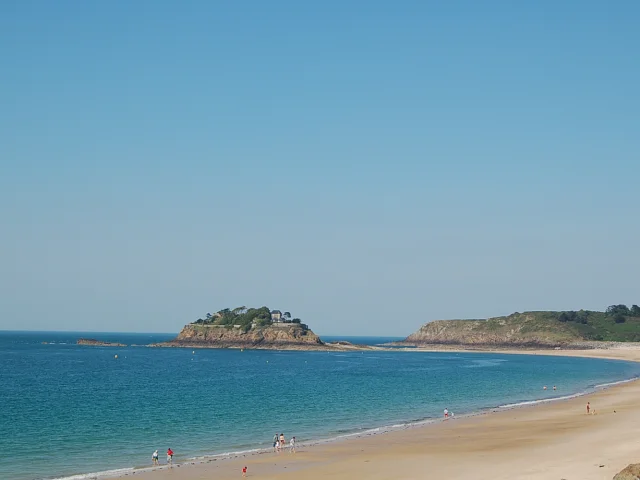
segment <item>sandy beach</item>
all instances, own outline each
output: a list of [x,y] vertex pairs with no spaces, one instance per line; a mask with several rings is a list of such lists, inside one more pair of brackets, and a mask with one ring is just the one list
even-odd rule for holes
[[[183,479],[187,480],[240,478],[243,465],[248,467],[248,478],[267,479],[420,479],[563,480],[608,480],[630,463],[640,462],[640,442],[636,425],[640,423],[640,380],[617,385],[589,395],[513,409],[507,409],[374,435],[312,446],[301,445],[296,453],[266,453],[242,456],[196,464],[185,464],[168,469],[144,470],[122,477],[148,480]],[[545,355],[565,355],[640,361],[640,349],[635,345],[601,350],[542,351],[510,352]],[[588,400],[596,414],[587,415],[585,407]]]

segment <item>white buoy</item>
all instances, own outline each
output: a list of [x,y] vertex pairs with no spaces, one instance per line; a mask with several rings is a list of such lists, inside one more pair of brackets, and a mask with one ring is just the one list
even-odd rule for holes
[[193,353],[191,354],[195,354],[195,350],[191,352]]
[[114,357],[116,360],[118,357],[117,353]]

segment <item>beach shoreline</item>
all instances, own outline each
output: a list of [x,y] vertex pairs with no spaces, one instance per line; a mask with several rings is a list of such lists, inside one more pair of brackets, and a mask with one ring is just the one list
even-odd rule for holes
[[[526,424],[543,412],[562,412],[562,416],[584,418],[582,410],[586,402],[590,401],[596,409],[596,415],[599,419],[612,414],[598,408],[601,396],[614,404],[617,396],[621,401],[634,393],[640,394],[640,383],[634,378],[592,390],[564,397],[532,401],[514,405],[504,405],[456,417],[455,420],[428,419],[414,423],[376,428],[331,439],[300,443],[298,453],[291,455],[287,452],[275,455],[270,448],[202,457],[187,460],[170,468],[166,466],[111,470],[107,475],[80,476],[76,478],[127,478],[158,479],[179,478],[187,480],[205,478],[235,478],[245,463],[249,468],[249,476],[259,478],[281,478],[295,471],[304,471],[304,478],[317,479],[330,475],[334,478],[365,478],[359,476],[360,463],[374,463],[379,466],[367,478],[396,478],[395,467],[402,471],[401,475],[407,478],[423,478],[420,465],[413,464],[421,458],[431,465],[431,472],[439,464],[448,465],[447,453],[432,459],[433,453],[416,454],[413,450],[396,445],[414,446],[420,438],[432,438],[431,430],[442,431],[444,425],[455,425],[463,430],[474,424],[480,430],[490,431],[497,426],[503,427],[503,417],[511,412],[518,412],[513,425]],[[633,345],[616,345],[612,348],[559,350],[522,350],[506,349],[484,350],[417,348],[406,349],[413,352],[452,352],[564,356],[640,362],[640,347]],[[606,470],[600,470],[592,476],[583,476],[578,478],[610,478],[627,464],[640,460],[640,454],[635,458],[631,456],[623,461],[617,459],[616,471],[608,477],[602,475]],[[489,466],[492,473],[482,474],[475,461],[469,467],[475,478],[500,478],[495,471],[498,461]],[[356,452],[361,445],[363,454],[369,449],[380,450],[374,458],[363,461]],[[545,443],[543,434],[540,443],[551,445],[563,434],[555,427]],[[618,413],[631,412],[640,420],[640,407],[616,410],[615,416],[620,419]],[[463,447],[470,440],[466,439],[453,447],[456,453],[468,458]],[[533,477],[509,474],[503,478],[566,478],[539,474]],[[412,457],[410,464],[398,468],[397,461],[408,456]],[[525,463],[531,452],[520,452],[516,455]],[[444,469],[438,478],[456,478]]]

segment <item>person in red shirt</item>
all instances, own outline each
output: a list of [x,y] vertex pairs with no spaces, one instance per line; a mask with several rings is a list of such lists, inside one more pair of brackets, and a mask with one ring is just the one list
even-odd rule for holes
[[168,448],[167,453],[167,462],[170,466],[172,463],[172,458],[174,454],[174,452],[170,449],[172,448]]
[[245,465],[242,470],[242,476],[245,477],[246,477],[247,469],[247,468]]

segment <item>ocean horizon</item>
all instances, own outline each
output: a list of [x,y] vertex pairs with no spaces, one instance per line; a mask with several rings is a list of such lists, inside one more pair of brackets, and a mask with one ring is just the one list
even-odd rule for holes
[[[5,454],[0,460],[0,477],[15,480],[36,480],[58,478],[88,478],[88,474],[151,465],[151,453],[158,448],[161,454],[171,447],[176,454],[176,462],[213,455],[269,448],[275,432],[297,437],[300,443],[324,441],[401,425],[424,422],[439,418],[446,407],[458,416],[498,408],[556,399],[590,391],[602,385],[640,377],[640,364],[622,361],[549,356],[477,353],[384,351],[326,352],[165,348],[76,346],[78,337],[91,335],[100,340],[142,345],[173,339],[174,333],[38,332],[0,331],[0,390],[5,406],[0,412],[0,448]],[[342,340],[372,345],[399,339],[395,337],[323,336],[326,341]]]

